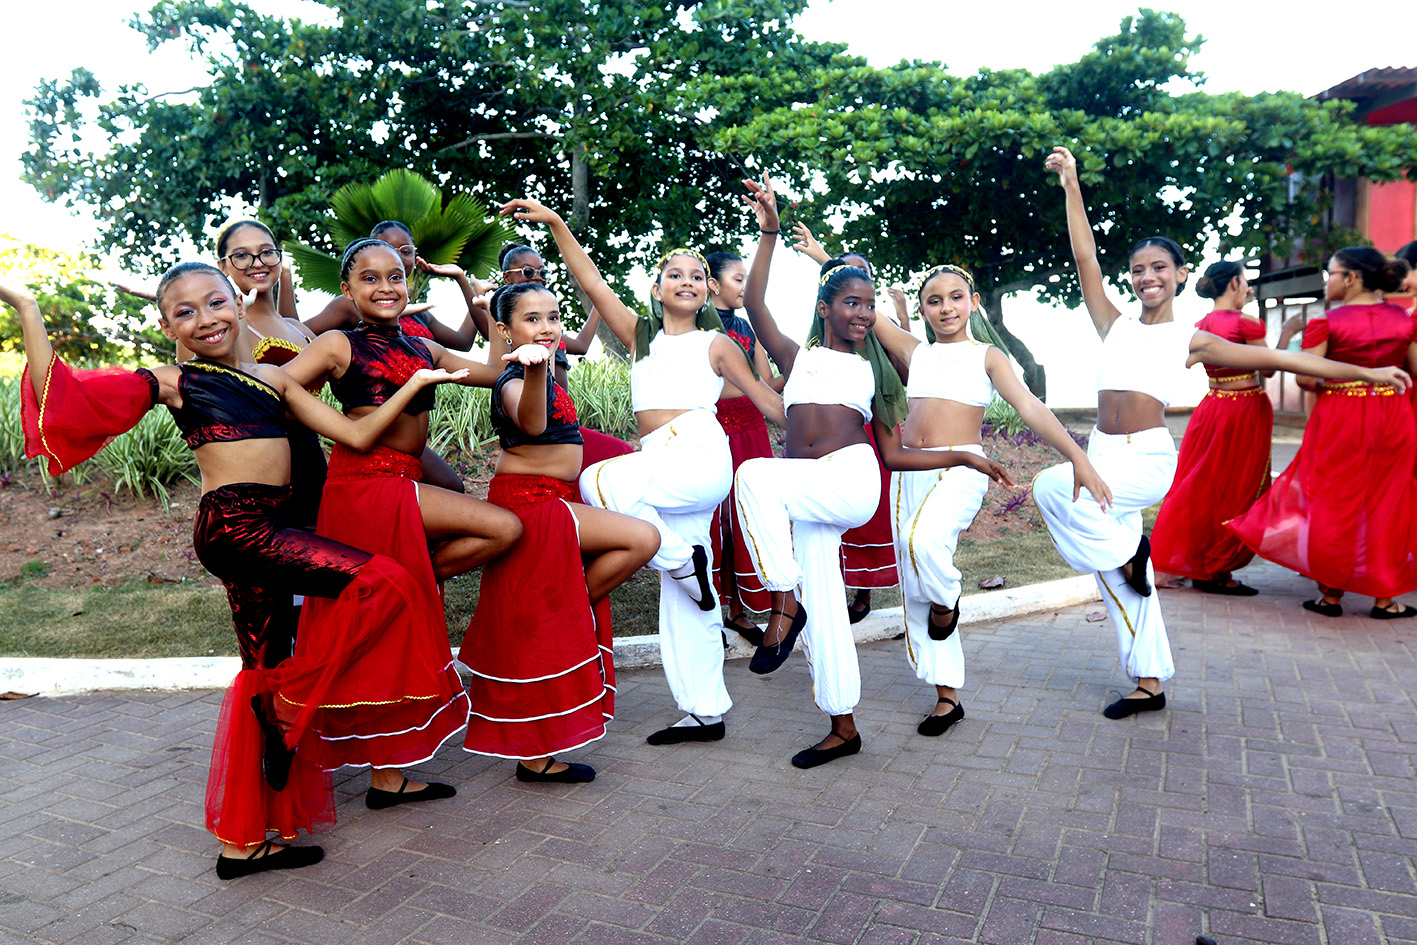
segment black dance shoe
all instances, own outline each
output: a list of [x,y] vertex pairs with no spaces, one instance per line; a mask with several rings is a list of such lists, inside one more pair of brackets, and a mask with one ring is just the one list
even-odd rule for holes
[[251,707],[256,717],[263,736],[262,771],[268,786],[275,792],[282,792],[287,784],[296,749],[286,747],[283,734],[273,720],[267,715],[260,696],[256,695],[251,697]]
[[[776,645],[760,644],[750,662],[750,671],[759,675],[767,675],[777,670],[786,660],[793,650],[797,638],[805,626],[807,618],[805,609],[799,601],[789,629]],[[787,616],[783,611],[774,610],[770,613],[783,617]]]
[[936,606],[932,602],[927,620],[927,631],[930,639],[936,641],[944,641],[954,634],[958,624],[960,613],[959,599],[951,611],[948,621],[944,624],[936,623],[936,617],[941,616],[936,610]]
[[946,697],[938,697],[937,704],[949,703],[954,706],[946,715],[927,715],[918,726],[917,730],[922,736],[934,737],[942,735],[952,726],[966,717],[962,705],[956,700]]
[[657,731],[646,737],[646,743],[656,746],[670,745],[686,742],[703,742],[721,740],[726,736],[726,726],[723,720],[710,724],[705,724],[697,716],[690,713],[691,717],[698,721],[698,725],[683,725],[671,726]]
[[542,771],[536,771],[518,762],[515,771],[517,780],[524,782],[569,783],[585,783],[593,781],[596,776],[595,769],[588,765],[579,763],[568,763],[567,769],[549,774],[551,768],[555,763],[555,759],[551,757]]
[[451,785],[439,783],[429,783],[422,789],[410,792],[406,791],[409,781],[405,776],[398,791],[387,791],[370,787],[366,793],[365,802],[368,809],[381,810],[403,804],[451,798],[456,795],[456,789]]
[[1153,590],[1147,578],[1147,568],[1150,552],[1149,538],[1144,533],[1140,539],[1136,552],[1130,562],[1130,575],[1126,580],[1129,586],[1143,597],[1150,597]]
[[1121,698],[1106,707],[1103,711],[1105,717],[1112,720],[1120,720],[1139,713],[1164,709],[1166,705],[1165,692],[1151,693],[1139,686],[1136,691],[1148,692],[1147,698]]
[[716,597],[713,590],[708,570],[709,561],[707,552],[703,545],[694,545],[691,560],[694,570],[689,574],[681,576],[670,575],[671,579],[677,583],[702,611],[709,611],[718,606]]
[[838,759],[859,753],[862,747],[862,741],[859,733],[837,746],[825,749],[813,747],[802,750],[792,757],[791,764],[800,769],[810,769]]
[[288,846],[272,851],[273,840],[266,840],[255,848],[249,856],[242,858],[220,855],[217,859],[216,871],[219,879],[230,880],[261,872],[300,868],[318,863],[323,859],[324,849],[319,846]]

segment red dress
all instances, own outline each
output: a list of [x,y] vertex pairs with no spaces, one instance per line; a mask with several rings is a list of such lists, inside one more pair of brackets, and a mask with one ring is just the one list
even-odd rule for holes
[[[771,609],[770,594],[764,587],[753,566],[737,510],[735,491],[731,489],[729,495],[715,512],[710,532],[716,584],[721,604],[730,605],[730,595],[724,588],[730,577],[736,584],[741,601],[747,610],[761,612]],[[772,457],[773,453],[764,417],[747,396],[718,400],[715,413],[728,439],[734,474],[743,461],[754,458]],[[731,541],[732,558],[723,555],[725,536]],[[725,524],[724,515],[731,516]]]
[[[1412,472],[1417,458],[1417,427],[1410,401],[1387,387],[1373,387],[1357,382],[1326,382],[1310,416],[1298,454],[1261,500],[1230,525],[1240,539],[1263,557],[1307,575],[1325,586],[1376,597],[1393,597],[1417,588],[1417,484]],[[1413,317],[1393,304],[1347,305],[1330,311],[1326,319],[1311,320],[1304,332],[1305,349],[1327,341],[1327,358],[1373,367],[1403,365],[1417,330]]]
[[[1256,379],[1253,388],[1211,390],[1193,412],[1180,448],[1174,482],[1163,503],[1150,539],[1155,570],[1206,581],[1228,581],[1231,571],[1244,567],[1255,555],[1224,524],[1247,511],[1270,485],[1272,404],[1255,374],[1207,364],[1205,368],[1212,380]],[[1265,337],[1264,324],[1234,311],[1217,310],[1198,321],[1196,327],[1238,344]]]
[[874,515],[866,524],[844,531],[841,540],[841,554],[844,583],[848,588],[873,589],[892,587],[899,583],[889,504],[891,474],[881,462],[871,423],[867,422],[865,428],[868,438],[876,454],[881,480],[880,501]]

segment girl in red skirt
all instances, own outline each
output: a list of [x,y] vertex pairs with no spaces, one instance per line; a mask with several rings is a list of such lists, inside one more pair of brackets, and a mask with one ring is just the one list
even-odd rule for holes
[[[1254,555],[1224,524],[1246,511],[1269,486],[1273,409],[1257,371],[1240,371],[1206,363],[1211,390],[1193,412],[1180,448],[1174,480],[1161,508],[1151,538],[1153,564],[1157,571],[1188,577],[1196,589],[1217,594],[1252,596],[1258,591],[1233,579],[1230,573],[1247,565]],[[1216,309],[1196,323],[1197,328],[1235,343],[1266,346],[1264,323],[1240,311],[1253,294],[1239,262],[1221,261],[1210,266],[1199,280],[1195,291],[1204,298],[1215,299]]]
[[[408,406],[368,454],[355,454],[336,445],[332,454],[317,530],[318,534],[396,558],[414,575],[413,589],[432,609],[442,613],[436,582],[465,572],[505,552],[521,536],[521,525],[515,514],[472,497],[419,482],[433,398],[421,396]],[[358,330],[325,332],[286,368],[303,385],[328,377],[335,395],[350,416],[362,416],[384,401],[400,380],[421,367],[447,367],[467,370],[466,382],[491,387],[500,372],[490,366],[453,355],[435,341],[407,336],[398,325],[407,299],[402,258],[391,244],[370,238],[353,242],[341,260],[344,294],[357,307],[364,322]],[[371,767],[371,787],[365,803],[372,808],[453,796],[451,786],[411,783],[396,769],[430,758],[444,740],[465,727],[467,702],[459,699],[432,723],[402,732],[406,743],[396,753],[368,751],[367,733],[353,730],[327,733],[326,753],[335,763]],[[324,602],[307,602],[305,619],[323,614]],[[427,630],[432,637],[446,636],[446,623],[439,618]],[[537,352],[514,352],[509,358],[540,356]],[[457,679],[450,653],[445,672]]]
[[[1303,387],[1320,391],[1297,455],[1263,499],[1230,525],[1240,540],[1264,557],[1315,579],[1322,596],[1302,604],[1306,610],[1326,616],[1341,616],[1341,597],[1347,590],[1375,597],[1370,617],[1386,619],[1413,617],[1417,610],[1393,599],[1417,587],[1417,481],[1412,476],[1417,457],[1417,432],[1410,400],[1387,388],[1359,382],[1299,380]],[[1417,322],[1397,305],[1379,300],[1377,292],[1396,292],[1409,270],[1403,260],[1389,260],[1371,247],[1348,247],[1335,253],[1327,267],[1326,300],[1342,304],[1324,318],[1311,320],[1304,331],[1304,351],[1337,361],[1369,367],[1417,367]]]
[[[402,590],[412,579],[397,562],[292,528],[289,449],[284,427],[286,409],[307,426],[356,450],[368,449],[423,386],[459,376],[420,370],[380,408],[354,422],[330,409],[275,366],[244,365],[239,361],[240,301],[226,277],[210,265],[186,262],[168,271],[156,291],[163,332],[196,354],[188,363],[145,370],[73,371],[54,357],[34,298],[22,288],[0,285],[0,297],[20,313],[27,359],[22,391],[27,454],[45,456],[52,475],[91,457],[160,402],[169,409],[200,467],[203,492],[193,531],[197,557],[227,588],[243,664],[223,704],[208,781],[207,825],[225,846],[216,866],[220,879],[314,864],[324,855],[319,847],[276,847],[266,834],[272,830],[283,840],[333,822],[333,800],[317,736],[329,727],[349,727],[375,717],[397,717],[409,724],[427,723],[432,707],[463,694],[441,671],[446,658],[422,631],[433,615]],[[292,593],[331,598],[330,619],[305,622],[291,658],[288,635],[278,632]]]
[[[721,602],[729,609],[725,627],[733,629],[755,647],[762,642],[762,630],[747,617],[744,611],[765,612],[770,608],[770,597],[752,566],[742,526],[736,515],[735,492],[731,492],[716,514],[711,532]],[[727,334],[744,349],[761,379],[780,393],[785,379],[774,376],[765,350],[758,344],[750,322],[736,312],[742,307],[748,272],[741,257],[731,253],[719,252],[708,254],[710,302],[715,306]],[[744,460],[774,455],[764,417],[738,388],[725,380],[724,391],[717,404],[717,418],[728,438],[734,474]]]
[[560,341],[561,323],[556,297],[542,285],[531,282],[499,288],[490,302],[499,335],[513,349],[531,354],[502,373],[492,390],[491,419],[502,447],[489,491],[489,501],[516,514],[524,526],[523,537],[510,552],[484,567],[479,602],[458,656],[472,670],[471,713],[464,746],[475,753],[518,760],[516,775],[520,781],[586,782],[596,775],[590,765],[561,763],[552,756],[601,738],[614,711],[614,675],[609,593],[650,560],[659,547],[659,533],[650,523],[580,504],[576,480],[581,470],[581,435],[574,404],[548,368]]

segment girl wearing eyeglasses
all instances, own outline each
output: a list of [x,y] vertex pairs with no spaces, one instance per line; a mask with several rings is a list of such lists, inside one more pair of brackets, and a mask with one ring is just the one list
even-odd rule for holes
[[661,573],[659,617],[663,663],[670,690],[685,717],[646,738],[651,745],[723,739],[726,729],[723,716],[733,704],[724,683],[721,611],[710,580],[709,533],[713,512],[728,494],[731,482],[731,456],[727,440],[714,412],[726,380],[745,393],[765,416],[781,425],[784,421],[780,396],[756,378],[743,349],[727,336],[708,298],[708,270],[704,257],[690,249],[675,249],[662,258],[651,292],[650,317],[641,317],[623,303],[605,281],[558,214],[528,198],[504,204],[502,211],[520,221],[547,225],[570,271],[630,355],[632,404],[641,434],[641,451],[595,463],[580,474],[580,493],[588,505],[630,515],[654,525],[660,534],[660,548],[648,565]]
[[[1315,579],[1321,596],[1303,603],[1305,609],[1323,616],[1340,617],[1342,594],[1352,592],[1375,597],[1369,615],[1376,620],[1417,617],[1417,609],[1394,600],[1417,587],[1417,563],[1412,536],[1417,533],[1417,482],[1413,477],[1417,440],[1410,400],[1387,388],[1329,373],[1326,380],[1300,379],[1301,387],[1319,392],[1298,453],[1260,501],[1230,524],[1238,538],[1262,556]],[[1372,247],[1348,247],[1335,252],[1327,266],[1326,301],[1340,305],[1305,327],[1303,351],[1349,365],[1417,368],[1417,321],[1396,304],[1380,300],[1378,293],[1397,292],[1410,270],[1405,260],[1389,260]]]

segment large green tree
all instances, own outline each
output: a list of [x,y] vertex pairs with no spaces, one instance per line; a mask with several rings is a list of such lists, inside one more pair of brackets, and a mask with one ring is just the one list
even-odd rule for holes
[[698,244],[732,240],[746,228],[733,188],[742,172],[735,157],[711,148],[712,115],[703,102],[682,103],[681,91],[705,78],[789,66],[813,51],[790,27],[806,0],[464,0],[328,0],[337,15],[331,25],[261,15],[240,1],[168,0],[132,22],[153,45],[181,41],[206,60],[212,81],[183,94],[132,86],[109,93],[87,69],[41,85],[30,104],[31,144],[24,158],[27,179],[47,197],[94,204],[109,221],[102,243],[154,268],[171,261],[178,241],[205,242],[233,198],[245,198],[282,238],[318,242],[331,195],[344,184],[371,182],[387,169],[407,167],[450,189],[477,192],[489,205],[528,192],[559,208],[613,276],[655,256],[661,240]]
[[[1002,322],[1002,301],[1010,293],[1037,288],[1047,300],[1075,304],[1080,300],[1065,228],[1064,203],[1054,176],[1042,172],[1043,156],[1058,143],[1074,149],[1094,225],[1101,258],[1121,287],[1129,248],[1139,238],[1158,233],[1174,237],[1196,262],[1209,237],[1219,236],[1221,251],[1322,252],[1324,176],[1392,180],[1417,168],[1417,137],[1410,126],[1377,129],[1352,122],[1348,103],[1309,101],[1296,94],[1172,94],[1178,79],[1195,86],[1204,80],[1188,63],[1202,43],[1175,14],[1142,10],[1080,60],[1038,75],[1021,70],[982,70],[974,76],[952,77],[941,64],[916,61],[879,70],[842,52],[806,71],[766,70],[720,77],[684,93],[710,97],[719,108],[717,145],[728,152],[753,147],[772,168],[813,196],[811,213],[844,215],[843,238],[896,278],[940,261],[970,266],[978,279],[990,321],[1025,368],[1025,378],[1037,394],[1045,393],[1045,373]],[[782,99],[796,104],[764,110],[757,103]]]

